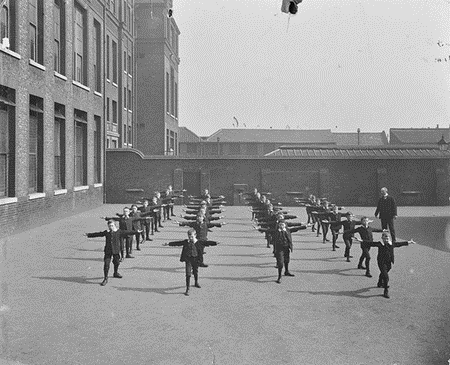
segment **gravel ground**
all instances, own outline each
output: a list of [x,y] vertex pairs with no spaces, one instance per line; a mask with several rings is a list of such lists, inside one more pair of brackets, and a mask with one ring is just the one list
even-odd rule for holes
[[[335,253],[309,230],[294,234],[294,249],[290,267],[295,276],[283,278],[281,285],[276,284],[275,261],[265,244],[263,236],[252,228],[247,207],[226,207],[227,225],[210,233],[210,238],[221,242],[217,247],[206,248],[205,261],[211,266],[200,270],[201,289],[192,288],[190,297],[184,296],[184,266],[179,260],[180,248],[164,247],[163,242],[185,238],[187,230],[167,221],[161,233],[155,234],[154,241],[143,244],[141,252],[134,252],[135,258],[126,260],[119,266],[123,279],[110,278],[107,287],[101,287],[104,239],[86,239],[82,233],[104,230],[107,226],[98,217],[121,211],[122,205],[105,205],[96,209],[0,240],[0,356],[7,365],[32,364],[154,364],[158,365],[287,364],[447,364],[450,357],[450,217],[448,207],[399,208],[399,217],[396,222],[397,236],[403,239],[414,238],[419,244],[396,249],[396,263],[390,273],[391,299],[382,298],[382,289],[377,288],[376,249],[372,249],[372,279],[366,278],[363,271],[355,268],[361,250],[356,243],[351,251],[355,257],[350,264],[343,259],[343,244]],[[348,208],[358,215],[373,216],[374,208]],[[304,208],[294,207],[290,210],[305,221]],[[374,218],[373,226],[379,226],[379,221]]]

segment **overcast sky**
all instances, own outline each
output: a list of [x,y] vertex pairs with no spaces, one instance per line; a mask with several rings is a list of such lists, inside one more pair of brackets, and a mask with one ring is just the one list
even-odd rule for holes
[[[362,132],[388,131],[392,127],[450,127],[450,62],[437,63],[434,59],[450,57],[450,0],[304,0],[299,6],[298,14],[290,17],[280,12],[281,0],[174,0],[174,16],[180,29],[179,108],[180,126],[185,126],[200,135],[209,135],[220,128],[232,128],[233,117],[237,118],[241,127],[246,124],[247,128],[270,128],[331,129],[336,132],[355,131],[359,127]],[[448,44],[439,47],[438,41]]]

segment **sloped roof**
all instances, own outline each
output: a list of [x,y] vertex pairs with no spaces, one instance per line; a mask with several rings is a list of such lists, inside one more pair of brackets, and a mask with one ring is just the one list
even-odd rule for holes
[[212,142],[216,142],[218,137],[221,142],[249,142],[272,143],[334,143],[330,129],[316,130],[283,129],[258,129],[236,128],[234,129],[221,129],[216,132],[207,138],[207,141]]
[[390,131],[391,140],[394,138],[395,141],[399,143],[412,144],[435,144],[444,136],[445,142],[450,142],[450,128],[412,128],[408,129],[398,128],[391,128]]
[[180,142],[196,142],[200,141],[200,137],[186,127],[179,127],[179,131],[178,140]]
[[[359,133],[359,145],[368,146],[374,146],[387,145],[388,143],[386,134],[383,130],[382,132],[372,133]],[[352,133],[354,132],[346,133],[336,133],[332,132],[333,139],[339,147],[341,145],[351,146],[358,145],[358,133]]]
[[346,147],[319,147],[315,148],[303,147],[281,147],[265,155],[267,157],[288,157],[304,159],[309,159],[313,158],[320,159],[353,159],[357,158],[366,159],[421,159],[450,158],[450,151],[441,151],[437,148],[429,148],[394,146],[373,147],[369,146],[350,146]]

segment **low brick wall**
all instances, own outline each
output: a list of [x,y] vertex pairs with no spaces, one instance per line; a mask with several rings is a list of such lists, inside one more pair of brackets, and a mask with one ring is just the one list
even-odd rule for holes
[[187,188],[189,194],[198,194],[202,188],[208,188],[212,194],[224,194],[229,205],[236,203],[236,184],[247,185],[250,191],[255,187],[262,191],[270,191],[275,199],[280,200],[285,204],[292,203],[292,198],[286,195],[286,191],[298,191],[309,192],[326,198],[341,205],[366,206],[376,205],[380,188],[387,185],[391,195],[395,197],[398,205],[447,205],[449,201],[449,161],[445,159],[311,159],[255,157],[205,157],[199,158],[160,156],[143,156],[139,151],[129,149],[125,150],[108,150],[106,158],[106,181],[105,190],[107,203],[129,203],[137,200],[143,196],[152,196],[153,192],[165,189],[171,183],[175,189]]

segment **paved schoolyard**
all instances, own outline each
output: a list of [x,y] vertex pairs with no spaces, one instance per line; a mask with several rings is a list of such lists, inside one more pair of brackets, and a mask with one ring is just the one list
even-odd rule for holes
[[[96,209],[0,240],[0,358],[7,364],[144,364],[167,365],[190,364],[196,365],[255,364],[447,364],[450,357],[450,218],[448,208],[400,208],[396,225],[399,238],[415,238],[419,244],[397,249],[395,264],[391,272],[391,299],[382,298],[382,289],[377,288],[376,249],[372,249],[372,280],[363,276],[364,272],[355,268],[360,249],[356,244],[351,251],[355,257],[351,263],[343,261],[343,246],[335,253],[309,230],[294,234],[294,251],[291,263],[292,278],[284,278],[281,286],[275,283],[274,259],[265,245],[263,236],[252,228],[246,207],[226,207],[226,227],[214,230],[209,237],[220,242],[219,246],[206,249],[205,261],[211,266],[200,270],[201,289],[192,288],[190,297],[184,297],[184,266],[179,262],[180,248],[161,246],[166,241],[186,238],[186,229],[166,222],[163,230],[120,266],[124,279],[110,278],[107,287],[101,287],[104,240],[83,238],[83,233],[106,229],[106,224],[99,217],[121,211],[122,205],[105,205]],[[374,208],[353,208],[354,213],[373,215]],[[290,210],[305,220],[304,209],[295,207]]]

